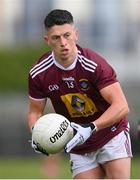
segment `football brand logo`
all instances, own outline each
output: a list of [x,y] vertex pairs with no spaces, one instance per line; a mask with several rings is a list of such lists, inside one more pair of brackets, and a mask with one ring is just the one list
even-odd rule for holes
[[59,129],[54,135],[50,137],[50,141],[53,143],[55,143],[64,133],[68,127],[68,125],[69,125],[67,121],[65,121],[67,120],[63,121],[60,125]]

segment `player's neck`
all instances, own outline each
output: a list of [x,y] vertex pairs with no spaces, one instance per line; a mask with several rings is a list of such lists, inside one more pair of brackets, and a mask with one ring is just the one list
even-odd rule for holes
[[64,59],[57,57],[55,54],[54,57],[55,61],[62,66],[62,67],[67,68],[72,65],[77,57],[77,49],[71,56],[67,58],[62,58]]
[[55,65],[61,69],[64,70],[71,70],[75,68],[77,60],[77,57],[72,61],[73,62],[68,65],[68,62],[64,67],[64,62],[62,65],[57,61],[56,61],[54,57],[55,63]]

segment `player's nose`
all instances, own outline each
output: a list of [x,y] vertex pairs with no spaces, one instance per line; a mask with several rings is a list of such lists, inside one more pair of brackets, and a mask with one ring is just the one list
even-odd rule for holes
[[61,47],[65,47],[67,43],[65,38],[62,36],[60,38],[60,43]]

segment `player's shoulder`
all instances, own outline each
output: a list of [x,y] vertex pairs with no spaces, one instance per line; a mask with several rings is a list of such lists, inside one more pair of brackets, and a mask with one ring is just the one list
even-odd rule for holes
[[46,70],[54,64],[54,62],[53,55],[51,51],[44,53],[35,63],[31,68],[29,72],[32,77],[34,77],[40,73]]
[[53,56],[51,51],[47,52],[46,52],[43,54],[36,60],[31,69],[35,67],[37,65],[44,64],[44,63],[49,61],[49,60],[53,59]]
[[92,50],[89,48],[83,48],[79,46],[78,47],[78,54],[84,57],[85,58],[89,59],[89,60],[94,62],[98,64],[99,64],[103,61],[105,61],[105,59],[98,53],[93,50]]

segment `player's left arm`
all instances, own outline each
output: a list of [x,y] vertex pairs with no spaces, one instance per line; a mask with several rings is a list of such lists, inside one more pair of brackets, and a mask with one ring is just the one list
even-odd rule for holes
[[108,109],[97,119],[94,122],[99,130],[110,126],[118,122],[129,113],[129,109],[127,101],[121,87],[119,82],[116,82],[100,90],[100,92],[102,96],[110,105]]
[[91,135],[92,134],[97,131],[110,126],[120,121],[123,117],[127,115],[129,111],[129,108],[126,99],[119,83],[117,82],[116,82],[100,90],[100,92],[102,96],[110,105],[108,109],[97,119],[94,122],[82,125],[82,126],[78,124],[74,123],[71,123],[71,126],[76,130],[76,134],[68,143],[65,148],[66,152],[70,152],[71,150],[72,149],[79,144],[83,144]]

